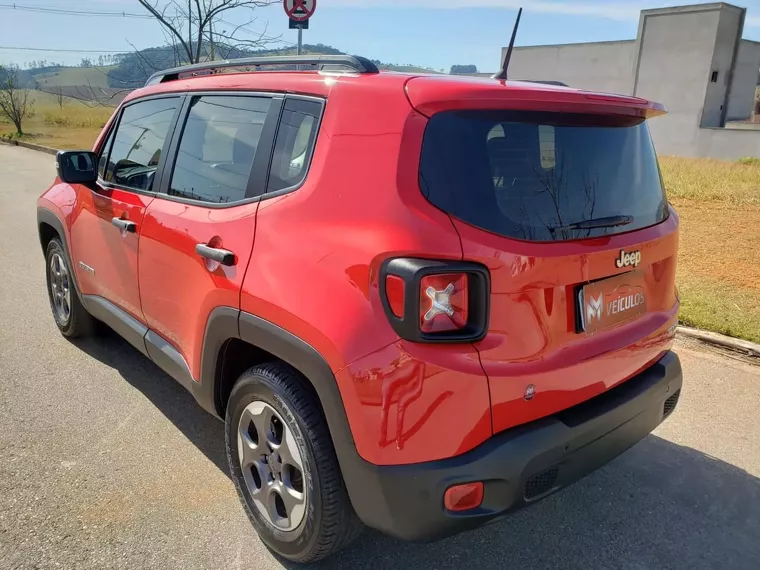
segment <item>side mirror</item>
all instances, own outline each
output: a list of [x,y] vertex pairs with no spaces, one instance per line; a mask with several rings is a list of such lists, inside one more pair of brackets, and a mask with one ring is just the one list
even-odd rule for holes
[[97,179],[97,155],[90,151],[59,151],[56,156],[56,167],[58,176],[63,182],[70,183],[77,183],[81,184],[95,182]]

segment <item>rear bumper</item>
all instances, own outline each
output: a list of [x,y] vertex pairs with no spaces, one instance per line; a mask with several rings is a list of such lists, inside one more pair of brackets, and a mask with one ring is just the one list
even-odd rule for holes
[[[397,466],[376,466],[363,461],[353,464],[344,475],[356,513],[369,526],[404,540],[429,541],[481,526],[540,499],[572,483],[607,463],[650,433],[676,406],[682,383],[682,372],[678,356],[670,351],[656,363],[637,376],[593,399],[555,415],[499,433],[471,451],[456,457],[432,462]],[[443,495],[448,486],[473,481],[484,481],[484,499],[481,507],[464,513],[451,513],[443,507]]]

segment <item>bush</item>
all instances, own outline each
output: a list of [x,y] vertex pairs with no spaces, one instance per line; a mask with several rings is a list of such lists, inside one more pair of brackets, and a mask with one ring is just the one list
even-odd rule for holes
[[737,160],[738,163],[746,165],[755,166],[760,165],[760,158],[752,157],[744,157]]

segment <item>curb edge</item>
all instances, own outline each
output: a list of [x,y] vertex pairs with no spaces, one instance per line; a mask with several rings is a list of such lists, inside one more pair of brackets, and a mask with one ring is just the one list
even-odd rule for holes
[[59,150],[54,148],[27,142],[23,141],[0,139],[0,143],[5,144],[11,146],[17,146],[41,152],[55,156]]
[[753,357],[760,358],[760,344],[755,343],[731,337],[721,334],[683,326],[678,326],[677,330],[677,334],[687,338],[698,340],[705,343],[729,349],[749,355]]

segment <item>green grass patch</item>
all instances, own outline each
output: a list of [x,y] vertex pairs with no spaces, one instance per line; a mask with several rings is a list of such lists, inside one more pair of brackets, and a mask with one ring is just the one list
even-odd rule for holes
[[683,324],[760,343],[760,294],[750,290],[737,288],[730,283],[703,278],[691,278],[680,281],[681,303],[680,319]]

